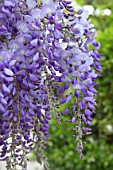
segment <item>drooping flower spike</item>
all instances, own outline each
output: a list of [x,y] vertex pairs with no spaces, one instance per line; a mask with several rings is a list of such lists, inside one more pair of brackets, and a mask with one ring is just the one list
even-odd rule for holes
[[[82,135],[91,133],[92,120],[92,114],[94,113],[96,104],[95,99],[96,92],[95,88],[96,84],[95,79],[100,75],[101,67],[99,63],[100,59],[100,55],[98,54],[99,44],[95,41],[96,32],[92,25],[88,19],[88,13],[82,8],[75,12],[72,7],[71,2],[66,0],[49,0],[45,1],[29,0],[24,1],[18,0],[2,0],[0,3],[0,148],[1,146],[0,158],[7,162],[7,169],[16,169],[16,165],[21,165],[23,170],[27,170],[27,155],[29,151],[35,149],[36,151],[37,159],[41,164],[43,161],[47,170],[47,160],[44,154],[44,151],[47,146],[47,139],[49,136],[48,130],[50,126],[49,121],[51,118],[51,110],[56,118],[58,123],[60,122],[59,109],[60,105],[71,102],[74,96],[74,104],[70,107],[65,108],[62,112],[63,115],[67,114],[69,118],[67,122],[73,123],[74,127],[73,129],[75,134],[77,145],[76,149],[82,154],[83,147],[82,140]],[[68,94],[69,87],[72,87],[72,92]],[[92,50],[89,49],[91,45]]]

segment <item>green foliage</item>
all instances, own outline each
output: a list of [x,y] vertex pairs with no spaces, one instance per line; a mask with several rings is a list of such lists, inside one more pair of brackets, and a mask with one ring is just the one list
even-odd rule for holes
[[87,137],[87,144],[84,149],[84,152],[85,156],[83,160],[81,160],[78,154],[75,150],[75,146],[72,138],[69,137],[72,135],[71,127],[72,128],[70,124],[63,123],[63,126],[55,126],[55,122],[52,122],[52,127],[50,132],[51,134],[51,139],[49,143],[49,147],[47,153],[48,158],[49,156],[50,162],[50,170],[76,170],[74,169],[79,170],[102,170],[100,169],[107,170],[112,170],[113,164],[113,153],[113,146],[107,145],[105,141],[103,140],[96,140],[92,137]]

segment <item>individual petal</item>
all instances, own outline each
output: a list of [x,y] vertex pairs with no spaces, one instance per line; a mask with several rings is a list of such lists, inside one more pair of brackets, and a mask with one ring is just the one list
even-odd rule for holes
[[15,87],[14,86],[12,93],[14,97],[17,91]]
[[37,46],[38,42],[38,39],[35,39],[31,41],[31,45],[35,46],[33,47]]
[[10,69],[6,68],[4,68],[4,71],[5,75],[10,76],[14,76],[14,74]]
[[82,119],[85,123],[87,119],[86,118],[84,114],[82,115]]
[[36,1],[32,0],[27,0],[26,2],[28,6],[28,7],[30,10],[36,7],[37,3],[36,5]]
[[0,112],[3,113],[7,110],[5,108],[0,102]]
[[2,85],[2,89],[4,92],[9,94],[10,93],[10,89],[4,84]]
[[88,101],[88,105],[89,109],[94,110],[95,110],[95,106],[89,102]]
[[0,101],[3,105],[7,105],[7,101],[3,98],[1,98]]
[[65,97],[60,100],[60,104],[62,104],[66,102],[66,97]]
[[66,102],[70,103],[69,102],[71,101],[72,97],[72,93],[69,93],[71,94],[67,96]]
[[0,90],[0,98],[3,98],[4,96]]
[[92,126],[92,122],[91,121],[87,121],[87,125],[90,126]]
[[64,86],[60,88],[57,90],[57,92],[58,94],[63,93],[64,93],[65,89],[64,90]]
[[80,96],[80,91],[79,90],[75,90],[75,95],[78,99]]
[[62,111],[62,115],[63,114],[69,113],[67,112],[69,111],[67,107],[66,109]]
[[38,52],[34,55],[33,60],[33,61],[37,62],[39,58],[39,53]]
[[36,92],[31,89],[30,88],[30,93],[31,97],[37,98],[38,96]]
[[92,113],[89,109],[85,109],[85,115],[88,116],[92,115]]
[[15,65],[16,64],[16,60],[11,60],[9,63],[9,67],[11,67]]
[[36,75],[30,73],[29,75],[29,79],[34,82],[34,81],[38,80],[37,79]]
[[10,99],[8,102],[7,106],[10,107],[13,103],[13,99]]
[[71,120],[72,123],[74,123],[76,119],[74,115]]
[[31,116],[35,116],[35,113],[30,107],[28,111],[30,115]]
[[0,71],[0,79],[3,79],[5,77]]
[[8,0],[4,0],[4,6],[9,7],[14,7],[15,5],[15,3]]
[[13,83],[11,83],[8,85],[8,89],[11,91],[12,91],[14,86]]
[[8,77],[4,76],[4,80],[7,82],[12,82],[14,79],[14,77]]
[[88,102],[90,102],[94,101],[93,97],[85,97],[82,99]]
[[28,88],[28,84],[26,80],[24,78],[22,82],[24,86],[22,87]]

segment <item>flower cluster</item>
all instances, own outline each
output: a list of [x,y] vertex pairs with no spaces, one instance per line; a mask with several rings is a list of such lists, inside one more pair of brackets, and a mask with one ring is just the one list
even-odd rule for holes
[[[51,118],[50,111],[54,112],[53,114],[56,118],[58,123],[60,122],[59,109],[60,105],[71,102],[71,101],[74,96],[74,101],[73,106],[69,107],[62,111],[62,114],[67,114],[71,118],[66,121],[74,124],[74,129],[77,145],[77,150],[82,154],[83,145],[82,144],[82,136],[84,133],[89,134],[91,133],[92,119],[96,104],[95,99],[96,92],[95,88],[96,84],[95,79],[100,75],[101,67],[99,63],[100,59],[100,55],[98,54],[99,44],[95,40],[96,32],[92,25],[88,19],[88,13],[82,8],[74,12],[70,1],[58,0],[24,0],[1,0],[0,3],[0,145],[1,147],[0,158],[7,162],[7,169],[16,169],[16,165],[21,165],[23,170],[27,170],[27,158],[26,156],[30,150],[35,149],[36,151],[37,159],[40,163],[43,161],[47,170],[46,158],[43,151],[46,149],[47,143],[49,125],[49,121]],[[67,94],[69,86],[72,88],[72,92]]]

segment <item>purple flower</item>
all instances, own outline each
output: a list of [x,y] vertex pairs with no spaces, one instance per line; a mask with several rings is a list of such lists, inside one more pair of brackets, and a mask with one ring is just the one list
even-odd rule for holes
[[13,76],[14,74],[10,69],[6,68],[4,68],[4,73],[8,76]]
[[69,113],[67,112],[69,111],[67,107],[66,109],[62,111],[62,115],[63,114]]
[[31,14],[33,18],[34,19],[39,20],[44,18],[44,14],[42,10],[40,9],[34,8],[31,12]]
[[82,36],[84,33],[84,27],[80,24],[76,24],[73,28],[74,33],[79,37],[83,37]]
[[[26,157],[30,150],[34,148],[37,156],[37,160],[41,163],[45,161],[44,148],[46,148],[50,125],[51,113],[52,111],[58,123],[60,122],[60,116],[59,109],[62,104],[63,109],[62,115],[70,118],[65,122],[73,123],[76,134],[77,148],[81,155],[83,147],[82,140],[82,134],[91,134],[91,128],[87,128],[92,125],[92,115],[94,112],[96,104],[95,100],[96,90],[95,88],[96,84],[95,79],[101,75],[97,73],[101,71],[100,60],[101,56],[98,54],[99,44],[95,39],[96,31],[92,28],[93,26],[88,20],[88,13],[82,8],[75,13],[71,4],[71,1],[66,0],[62,1],[56,0],[42,0],[39,2],[32,0],[21,1],[17,0],[5,0],[0,3],[0,81],[0,143],[1,149],[0,158],[5,161],[7,161],[7,167],[10,169],[16,169],[17,164],[21,165],[23,169],[26,169]],[[88,50],[89,45],[95,46],[93,51]]]

